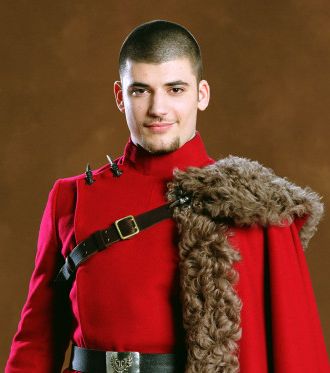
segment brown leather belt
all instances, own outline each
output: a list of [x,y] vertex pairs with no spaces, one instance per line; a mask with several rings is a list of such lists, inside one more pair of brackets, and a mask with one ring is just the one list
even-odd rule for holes
[[64,264],[59,271],[55,280],[55,283],[61,283],[68,282],[74,278],[78,266],[90,257],[97,252],[101,251],[112,244],[118,241],[130,238],[137,234],[142,230],[147,228],[165,219],[172,217],[172,209],[177,206],[187,203],[191,198],[184,196],[175,201],[161,206],[136,216],[129,215],[117,220],[106,229],[97,231],[85,240],[79,243],[70,253],[67,257]]
[[103,351],[87,349],[73,346],[71,354],[70,369],[85,373],[168,373],[184,373],[185,357],[174,354],[147,354],[136,352],[123,352]]

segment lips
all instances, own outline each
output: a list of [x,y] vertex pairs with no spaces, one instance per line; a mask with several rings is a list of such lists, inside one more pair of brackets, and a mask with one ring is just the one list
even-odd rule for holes
[[172,123],[174,122],[151,122],[153,123],[146,124],[146,127],[156,128],[163,127],[168,127],[174,124]]
[[165,132],[173,126],[174,122],[150,122],[152,123],[145,124],[145,127],[152,132],[157,133],[161,133]]

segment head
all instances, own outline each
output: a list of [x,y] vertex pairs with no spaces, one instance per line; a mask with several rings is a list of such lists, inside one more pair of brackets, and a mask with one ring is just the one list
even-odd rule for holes
[[180,25],[166,21],[152,21],[139,26],[128,35],[120,51],[119,64],[120,81],[115,82],[114,89],[117,106],[121,112],[125,114],[132,141],[152,153],[163,153],[172,151],[182,146],[195,135],[198,110],[205,110],[209,101],[209,87],[207,82],[202,79],[202,63],[200,49],[195,39],[190,32]]

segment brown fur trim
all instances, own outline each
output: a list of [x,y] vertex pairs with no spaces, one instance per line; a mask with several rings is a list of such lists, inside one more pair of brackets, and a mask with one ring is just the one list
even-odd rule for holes
[[188,356],[186,373],[206,373],[210,372],[235,373],[239,371],[237,352],[237,342],[241,336],[240,321],[241,302],[233,288],[238,276],[232,264],[240,259],[238,252],[229,245],[226,235],[228,224],[243,226],[258,224],[265,226],[269,224],[281,225],[291,223],[295,217],[308,216],[307,221],[299,233],[304,249],[315,232],[323,211],[319,196],[308,188],[303,189],[282,178],[277,177],[272,171],[255,162],[242,158],[230,156],[204,168],[189,168],[186,172],[175,170],[174,179],[168,186],[168,200],[173,201],[180,192],[193,198],[190,206],[176,208],[174,215],[179,229],[180,271],[184,326],[186,330]]

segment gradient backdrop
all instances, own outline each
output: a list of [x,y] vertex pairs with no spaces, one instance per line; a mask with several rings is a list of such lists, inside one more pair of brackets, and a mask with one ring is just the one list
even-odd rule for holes
[[[211,101],[209,109],[200,115],[198,125],[211,156],[218,158],[233,154],[256,159],[302,186],[309,185],[323,196],[326,205],[330,205],[329,125],[330,119],[330,3],[325,0],[235,1],[231,0],[178,2],[173,0],[157,3],[148,0],[98,1],[2,0],[0,4],[0,127],[2,144],[0,148],[1,180],[0,238],[1,242],[0,367],[2,371],[27,291],[29,277],[33,268],[36,241],[41,215],[50,189],[56,178],[82,173],[88,161],[94,169],[106,163],[105,155],[109,153],[114,157],[120,155],[128,136],[124,118],[115,107],[112,90],[113,82],[117,77],[117,55],[123,39],[130,30],[140,23],[156,18],[167,19],[181,23],[190,29],[201,44],[205,66],[205,78],[211,83]],[[326,215],[306,254],[328,348],[330,344],[329,262],[330,216]]]

